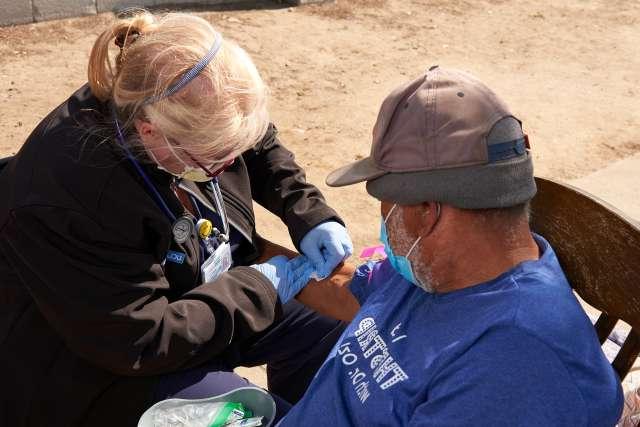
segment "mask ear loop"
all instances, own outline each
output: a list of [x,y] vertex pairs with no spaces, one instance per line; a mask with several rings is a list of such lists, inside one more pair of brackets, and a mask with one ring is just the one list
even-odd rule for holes
[[384,223],[386,224],[389,218],[394,210],[397,206],[397,204],[394,204],[387,214],[384,218]]
[[195,168],[189,165],[184,161],[182,159],[175,150],[172,145],[169,141],[167,137],[163,134],[163,138],[166,144],[173,155],[182,164],[184,168],[182,174],[186,173],[192,170],[196,170],[198,168]]
[[409,250],[405,256],[405,258],[409,259],[408,258],[414,249],[423,237],[425,235],[421,235],[416,239],[414,243]]
[[[439,222],[441,215],[441,206],[440,202],[436,202],[436,220],[431,228],[427,234],[424,234],[419,237],[412,246],[405,256],[406,259],[410,262],[409,257],[411,253],[418,243],[422,238],[431,234]],[[415,280],[419,283],[422,288],[426,290],[428,288],[419,278],[413,271],[413,267],[411,267]]]
[[418,237],[405,256],[408,260],[408,258],[414,249],[421,240],[422,238],[431,234],[437,225],[439,221],[441,214],[441,206],[440,202],[436,202],[436,220],[431,228],[427,234],[424,234]]
[[150,150],[147,150],[147,153],[151,158],[156,165],[158,169],[159,169],[165,172],[170,173],[164,166],[162,166],[156,157],[152,150],[148,149]]

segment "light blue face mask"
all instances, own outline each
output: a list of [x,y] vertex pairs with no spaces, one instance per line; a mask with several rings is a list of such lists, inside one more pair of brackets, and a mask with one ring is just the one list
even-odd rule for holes
[[414,274],[410,260],[408,258],[422,237],[423,236],[418,237],[405,256],[397,256],[393,251],[389,242],[386,226],[386,222],[397,205],[394,205],[388,213],[386,218],[381,218],[381,223],[380,240],[384,245],[384,249],[388,259],[394,269],[408,281],[426,290],[427,290],[417,279]]

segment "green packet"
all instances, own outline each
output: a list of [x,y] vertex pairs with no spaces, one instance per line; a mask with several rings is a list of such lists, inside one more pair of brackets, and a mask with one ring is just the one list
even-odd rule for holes
[[253,415],[251,411],[245,408],[242,403],[226,402],[219,410],[214,420],[212,420],[208,427],[222,427],[235,421],[241,420],[247,418],[251,418]]
[[202,399],[185,399],[171,398],[156,403],[146,410],[138,422],[138,427],[254,427],[258,426],[267,427],[271,426],[275,417],[275,403],[269,393],[256,387],[242,387],[224,394]]

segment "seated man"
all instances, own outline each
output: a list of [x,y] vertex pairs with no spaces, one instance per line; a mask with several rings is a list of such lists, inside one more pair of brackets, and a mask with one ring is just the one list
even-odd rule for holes
[[396,89],[383,103],[373,133],[372,156],[333,172],[326,182],[335,187],[366,181],[367,192],[381,202],[381,236],[388,257],[385,261],[360,267],[350,280],[334,280],[323,298],[321,284],[311,282],[298,297],[304,301],[310,293],[337,312],[354,295],[362,306],[301,399],[279,426],[411,425],[446,426],[614,426],[623,404],[619,380],[601,351],[594,329],[574,296],[551,247],[542,236],[532,234],[528,222],[528,203],[536,193],[531,157],[520,123],[490,89],[467,73],[433,67],[423,76]]

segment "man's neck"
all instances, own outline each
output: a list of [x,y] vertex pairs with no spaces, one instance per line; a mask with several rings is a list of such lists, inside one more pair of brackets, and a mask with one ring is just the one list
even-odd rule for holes
[[436,293],[444,293],[469,287],[489,281],[510,270],[524,261],[537,260],[539,256],[539,249],[528,227],[513,231],[508,238],[496,238],[496,236],[478,236],[474,238],[468,238],[456,245],[451,245],[446,257],[440,257],[431,266],[431,273]]

